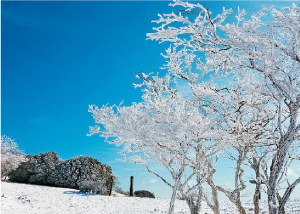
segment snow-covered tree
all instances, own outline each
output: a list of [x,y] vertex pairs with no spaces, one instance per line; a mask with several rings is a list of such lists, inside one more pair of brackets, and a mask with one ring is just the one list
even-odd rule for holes
[[[258,12],[252,15],[250,20],[245,19],[246,11],[239,8],[235,23],[226,23],[225,19],[233,10],[229,9],[213,17],[209,9],[197,3],[193,4],[186,2],[175,1],[171,6],[180,6],[184,8],[182,13],[176,13],[160,15],[160,19],[156,22],[160,24],[155,33],[149,33],[147,37],[164,42],[170,42],[174,45],[168,50],[165,57],[169,59],[167,66],[168,70],[177,77],[185,79],[197,85],[197,81],[191,78],[200,72],[207,73],[212,71],[219,77],[230,76],[242,71],[252,73],[256,79],[261,81],[264,85],[264,89],[261,94],[267,92],[272,95],[277,111],[275,134],[279,134],[278,139],[273,141],[277,149],[273,155],[266,182],[270,214],[281,213],[292,190],[300,181],[300,177],[287,187],[282,198],[278,201],[276,197],[279,180],[283,171],[285,161],[289,150],[299,136],[300,125],[296,118],[299,117],[300,95],[300,42],[299,38],[300,20],[300,8],[294,4],[290,7],[286,7],[279,10],[264,7]],[[262,17],[268,15],[271,21],[263,21]],[[205,53],[203,58],[197,57],[197,53]],[[198,71],[191,71],[195,62]]]
[[[226,19],[233,11],[224,9],[222,13],[214,16],[208,8],[196,3],[175,1],[171,6],[181,7],[181,12],[161,15],[155,22],[161,25],[153,29],[157,32],[147,34],[149,39],[172,43],[165,53],[167,74],[163,77],[149,76],[145,74],[137,75],[144,81],[138,86],[143,87],[143,103],[133,103],[130,107],[110,106],[97,107],[91,105],[89,110],[93,115],[95,122],[103,125],[103,130],[96,126],[90,128],[90,134],[99,133],[110,142],[117,145],[123,145],[123,152],[129,160],[141,164],[173,188],[173,194],[170,206],[170,212],[172,214],[175,196],[178,192],[187,200],[193,214],[198,212],[200,196],[204,197],[215,213],[219,213],[218,191],[223,192],[236,206],[241,214],[246,212],[240,201],[241,193],[245,188],[243,164],[247,164],[256,172],[254,182],[256,186],[254,197],[255,213],[259,211],[258,199],[262,183],[266,185],[270,214],[283,213],[284,206],[294,188],[300,181],[300,177],[292,182],[288,182],[283,195],[279,196],[279,186],[291,160],[300,160],[295,145],[299,142],[300,128],[299,120],[300,98],[300,8],[294,4],[281,10],[264,8],[252,15],[250,20],[245,20],[246,10],[238,9],[235,23],[228,23]],[[213,176],[217,169],[213,165],[212,157],[226,149],[236,151],[229,156],[236,162],[235,185],[234,189],[226,189],[214,183]],[[149,169],[148,161],[157,163],[168,169],[172,176],[173,184]],[[181,91],[176,89],[178,84],[183,84],[190,88],[191,93],[188,97],[181,96]],[[202,192],[202,185],[205,181],[211,188],[212,201]],[[190,179],[196,179],[196,185],[189,187]],[[182,174],[187,172],[191,173],[185,181]]]
[[9,173],[17,168],[21,162],[25,162],[26,160],[25,155],[22,151],[18,149],[18,146],[16,142],[7,136],[3,135],[1,137],[1,178],[2,180],[6,180],[7,176]]
[[[224,118],[228,133],[232,142],[229,150],[229,158],[234,161],[236,165],[235,178],[234,182],[235,186],[233,190],[227,190],[218,186],[218,190],[224,193],[231,202],[235,204],[240,213],[245,213],[245,210],[241,202],[242,191],[246,190],[246,185],[244,176],[245,160],[249,161],[248,165],[256,171],[259,167],[253,163],[258,151],[264,150],[264,154],[274,150],[274,140],[276,140],[276,136],[274,136],[273,124],[276,113],[276,109],[272,105],[273,98],[266,92],[262,93],[263,89],[263,84],[259,81],[255,81],[248,73],[241,75],[241,72],[239,77],[235,79],[235,84],[229,85],[228,90],[224,93],[219,93],[215,98],[222,108],[219,111]],[[257,182],[256,189],[253,200],[255,210],[259,212],[259,203],[258,203],[260,187],[261,183]],[[261,180],[261,176],[257,176],[256,180]],[[265,156],[261,156],[262,158],[266,158]]]
[[[150,172],[158,177],[173,189],[169,212],[173,213],[175,199],[178,194],[187,201],[192,213],[198,213],[200,208],[201,196],[201,186],[205,179],[211,172],[211,157],[220,149],[222,145],[208,145],[208,141],[214,139],[216,140],[222,136],[220,131],[213,131],[211,125],[212,121],[207,117],[205,117],[198,111],[193,100],[184,99],[180,94],[170,88],[169,77],[161,78],[154,76],[150,77],[142,73],[138,78],[143,78],[143,85],[146,85],[143,98],[144,102],[136,103],[129,107],[111,106],[104,106],[100,109],[95,106],[90,106],[89,112],[91,112],[96,122],[105,126],[101,131],[99,126],[90,128],[91,135],[100,132],[109,142],[118,145],[123,145],[123,153],[129,161],[143,165]],[[168,181],[160,175],[150,169],[149,163],[156,163],[165,167],[170,173],[173,181]]]

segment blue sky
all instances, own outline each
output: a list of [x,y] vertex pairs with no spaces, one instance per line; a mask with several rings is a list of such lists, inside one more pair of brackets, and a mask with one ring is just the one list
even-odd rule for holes
[[[169,1],[149,1],[145,2],[137,1],[126,2],[120,1],[106,2],[102,1],[80,2],[42,2],[34,1],[30,2],[2,1],[1,12],[1,133],[15,139],[21,149],[27,154],[34,154],[55,151],[63,159],[67,159],[81,155],[94,157],[111,166],[114,172],[119,175],[122,186],[125,190],[129,189],[129,179],[132,174],[135,178],[135,190],[146,189],[154,192],[157,197],[170,198],[171,190],[154,176],[141,170],[142,168],[133,164],[121,162],[117,160],[123,158],[118,154],[119,148],[105,143],[103,138],[97,136],[87,137],[88,128],[95,124],[87,108],[91,103],[100,106],[107,104],[118,104],[123,100],[125,105],[141,101],[141,93],[139,89],[134,89],[132,83],[138,83],[134,74],[141,71],[145,73],[154,72],[164,73],[159,69],[164,63],[164,58],[160,55],[170,44],[159,44],[154,41],[146,40],[146,33],[152,32],[152,27],[156,26],[150,20],[157,20],[157,13],[168,13],[174,9],[168,6]],[[219,2],[200,2],[208,5],[211,11],[215,14],[221,11],[223,6],[237,10],[237,6],[244,8],[250,13],[260,10],[261,5],[291,5],[291,2]]]

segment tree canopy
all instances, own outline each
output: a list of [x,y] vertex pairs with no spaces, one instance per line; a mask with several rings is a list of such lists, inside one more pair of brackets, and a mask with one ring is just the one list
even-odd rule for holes
[[[218,192],[223,192],[231,202],[235,204],[240,213],[246,213],[241,201],[241,194],[246,188],[243,175],[247,166],[254,170],[256,187],[253,199],[255,213],[259,213],[259,201],[262,184],[266,189],[270,214],[284,213],[284,206],[294,188],[300,181],[300,177],[293,181],[285,175],[291,162],[299,160],[299,151],[300,127],[299,120],[300,96],[300,7],[294,4],[281,10],[263,7],[249,19],[245,18],[246,10],[239,9],[234,23],[227,22],[226,18],[231,15],[232,9],[223,9],[223,13],[213,16],[210,9],[198,3],[176,1],[169,5],[180,9],[170,14],[159,15],[159,19],[155,21],[159,26],[153,28],[155,32],[147,34],[148,39],[171,43],[164,55],[166,62],[166,74],[162,76],[141,73],[136,76],[143,82],[134,85],[143,89],[143,101],[129,106],[104,106],[100,108],[92,105],[89,109],[96,123],[102,124],[103,130],[98,126],[90,127],[90,134],[99,133],[111,143],[123,146],[123,152],[128,160],[141,164],[171,187],[173,191],[169,212],[173,214],[174,200],[178,194],[186,200],[192,213],[198,213],[200,209],[200,202],[203,197],[215,213],[219,213]],[[224,150],[235,151],[227,156],[236,164],[234,189],[227,189],[215,183],[213,176],[218,168],[212,159],[219,154],[224,154]],[[174,180],[170,182],[149,168],[148,161],[157,163],[166,167]],[[179,83],[188,87],[192,93],[185,97],[178,88]],[[211,199],[204,188],[206,183],[210,187]],[[191,180],[196,180],[195,185],[191,185]],[[278,193],[284,187],[283,194]],[[189,174],[183,178],[183,173]]]

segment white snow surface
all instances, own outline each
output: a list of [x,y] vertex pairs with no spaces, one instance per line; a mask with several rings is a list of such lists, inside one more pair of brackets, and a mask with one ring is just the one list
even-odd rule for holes
[[[169,199],[126,197],[124,195],[113,192],[111,196],[105,196],[83,193],[78,190],[66,188],[61,188],[35,185],[15,183],[5,182],[1,182],[1,214],[84,214],[96,214],[100,213],[111,214],[137,214],[160,213],[168,213],[169,203]],[[189,209],[185,201],[181,200],[176,200],[175,205],[175,214],[190,214]],[[300,203],[299,199],[288,202],[286,208],[286,213],[300,214]],[[221,214],[229,213],[232,214],[238,213],[232,204],[227,203],[221,205]],[[213,213],[203,201],[201,212],[202,213],[212,214]],[[247,209],[247,213],[253,213],[253,206],[250,202],[244,204]],[[262,213],[267,213],[267,203],[263,203],[261,207],[262,209]]]
[[[113,214],[135,214],[158,213],[167,213],[169,204],[169,199],[155,199],[131,197],[124,197],[120,194],[112,194],[116,196],[105,196],[82,193],[77,190],[65,188],[61,188],[26,184],[1,182],[1,214],[25,214],[29,213],[44,214],[55,214],[59,213],[68,214],[94,214],[98,213]],[[175,206],[175,213],[190,213],[185,201],[176,201]]]

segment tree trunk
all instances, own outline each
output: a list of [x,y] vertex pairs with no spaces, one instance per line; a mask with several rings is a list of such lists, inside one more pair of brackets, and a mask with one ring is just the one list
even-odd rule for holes
[[178,186],[180,182],[180,175],[175,182],[175,185],[173,187],[173,191],[170,202],[169,210],[169,214],[173,214],[174,212],[174,205],[176,197]]
[[253,197],[254,213],[254,214],[258,214],[260,213],[259,200],[261,197],[260,193],[261,185],[261,180],[260,176],[259,167],[260,167],[258,162],[256,158],[253,158],[253,162],[252,167],[254,169],[256,176],[256,183],[255,192]]
[[240,214],[246,214],[245,210],[241,203],[240,202],[236,204],[236,206]]
[[277,181],[283,167],[284,161],[287,153],[288,147],[289,142],[287,142],[283,139],[281,139],[279,143],[279,147],[281,147],[281,148],[277,150],[276,154],[274,155],[270,169],[270,177],[268,183],[268,198],[269,214],[278,214],[278,209],[277,211],[278,206],[276,192],[277,194],[277,188],[276,190],[277,185]]
[[[278,202],[280,208],[280,203],[282,198],[281,197],[277,191],[276,195]],[[285,214],[284,205],[281,210],[279,209],[278,208],[278,213],[281,214]]]
[[[184,197],[189,207],[191,214],[196,214],[200,213],[201,207],[202,192],[202,188],[200,185],[199,188],[198,194],[194,194],[194,195],[192,194]],[[198,180],[197,178],[198,182],[200,182],[199,179]]]
[[[299,129],[299,124],[296,128],[296,122],[298,114],[299,106],[300,105],[295,103],[291,102],[290,102],[289,106],[288,104],[290,115],[290,123],[288,129],[285,134],[281,133],[281,137],[279,141],[277,146],[277,150],[272,160],[272,163],[270,169],[270,176],[269,178],[267,188],[268,186],[268,196],[269,214],[276,214],[280,213],[278,211],[279,207],[276,199],[276,195],[277,191],[276,189],[279,176],[282,171],[285,159],[289,148],[293,142],[294,141],[294,137]],[[280,127],[283,124],[279,124]]]
[[217,187],[216,187],[212,178],[212,175],[210,175],[206,180],[208,184],[211,188],[212,194],[213,205],[209,205],[209,207],[213,210],[214,214],[220,214],[220,211],[218,197],[218,192]]
[[167,213],[172,214],[174,213],[174,205],[176,197],[176,191],[177,193],[176,189],[173,189],[172,197],[171,198],[169,208],[169,212]]
[[226,190],[223,188],[218,187],[218,189],[224,193],[229,199],[237,208],[240,214],[246,214],[246,212],[242,204],[240,199],[240,195],[241,191],[245,189],[246,187],[242,178],[244,171],[241,166],[246,157],[247,149],[247,147],[243,147],[245,148],[239,149],[236,150],[240,153],[239,154],[236,167],[235,178],[235,190],[231,192]]
[[200,206],[197,204],[197,200],[196,202],[194,201],[192,196],[188,196],[186,199],[186,201],[189,207],[190,211],[191,214],[199,214],[200,210]]
[[[202,194],[202,186],[200,186],[199,189],[198,195],[196,203],[196,206],[198,207],[199,213],[201,209]],[[199,179],[198,182],[200,182]]]
[[279,206],[279,210],[278,208],[280,214],[283,214],[284,212],[284,207],[291,194],[294,189],[300,182],[300,176],[299,178],[295,180],[293,184],[288,187],[283,196],[280,200]]

